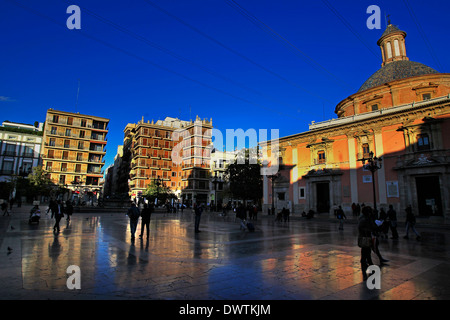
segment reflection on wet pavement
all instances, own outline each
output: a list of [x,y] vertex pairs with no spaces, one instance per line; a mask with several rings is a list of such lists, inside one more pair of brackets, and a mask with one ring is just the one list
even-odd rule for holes
[[[383,255],[391,261],[381,268],[381,289],[370,290],[362,280],[360,268],[360,250],[356,245],[356,223],[346,223],[344,231],[338,230],[336,222],[325,219],[309,220],[293,219],[289,222],[275,222],[272,217],[260,216],[254,232],[242,231],[234,217],[223,218],[214,213],[203,213],[201,223],[201,233],[194,233],[192,213],[170,215],[154,214],[150,226],[150,236],[139,240],[140,224],[137,229],[136,239],[132,241],[127,217],[123,213],[75,214],[69,224],[61,220],[61,232],[53,234],[53,220],[43,217],[39,225],[28,225],[25,215],[12,217],[9,224],[15,226],[6,230],[1,246],[3,251],[9,245],[14,251],[0,262],[2,283],[9,284],[1,289],[3,299],[27,298],[36,299],[58,298],[105,299],[260,299],[282,300],[305,299],[450,299],[450,281],[446,275],[449,269],[449,229],[432,228],[422,229],[423,241],[381,239],[380,247]],[[67,268],[72,265],[79,266],[81,271],[81,290],[67,289]],[[374,264],[379,260],[373,255]]]

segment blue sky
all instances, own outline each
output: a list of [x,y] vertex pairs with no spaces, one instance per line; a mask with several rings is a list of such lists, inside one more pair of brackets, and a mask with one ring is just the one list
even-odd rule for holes
[[[446,0],[417,1],[413,0],[385,1],[346,0],[338,1],[325,0],[309,1],[287,0],[154,0],[113,1],[78,0],[0,0],[0,103],[1,121],[6,120],[31,124],[44,119],[48,108],[110,118],[106,160],[106,165],[110,165],[123,138],[123,129],[127,123],[136,123],[142,118],[155,121],[169,116],[183,119],[212,118],[214,127],[225,133],[225,129],[279,129],[281,137],[305,131],[310,123],[335,118],[334,109],[339,102],[358,90],[367,78],[381,67],[381,54],[376,42],[386,27],[385,15],[390,14],[392,23],[407,32],[406,45],[410,60],[423,63],[441,72],[450,72],[449,54],[450,50],[448,17],[450,5]],[[78,5],[81,9],[81,30],[69,30],[66,25],[68,5]],[[371,4],[381,8],[381,30],[369,29],[365,23],[370,16],[366,11]],[[78,82],[80,86],[77,104]]]

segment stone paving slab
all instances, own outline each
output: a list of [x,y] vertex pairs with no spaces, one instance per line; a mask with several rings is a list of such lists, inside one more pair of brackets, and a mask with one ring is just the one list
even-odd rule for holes
[[[62,299],[69,300],[174,300],[178,301],[227,300],[247,301],[290,300],[445,300],[450,298],[450,279],[446,275],[450,269],[450,231],[445,228],[422,228],[423,241],[380,239],[381,253],[391,262],[381,268],[381,289],[368,289],[360,273],[360,250],[356,245],[356,223],[346,223],[343,230],[339,230],[336,221],[325,219],[293,219],[289,222],[275,222],[272,216],[258,216],[255,233],[240,229],[233,216],[225,218],[216,213],[203,213],[201,223],[201,234],[194,233],[192,213],[153,214],[149,239],[131,241],[128,219],[123,213],[75,213],[70,222],[61,221],[61,233],[53,234],[54,221],[44,214],[39,225],[28,225],[27,218],[29,208],[25,207],[15,211],[11,217],[1,217],[0,254],[0,300],[32,300]],[[81,290],[67,288],[67,268],[72,265],[79,266],[81,271]],[[373,254],[374,263],[378,263],[377,257]]]

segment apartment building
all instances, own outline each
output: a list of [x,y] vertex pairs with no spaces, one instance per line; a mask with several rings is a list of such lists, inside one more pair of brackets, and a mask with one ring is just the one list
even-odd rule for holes
[[28,124],[18,123],[8,121],[4,121],[0,129],[0,181],[12,181],[13,177],[19,175],[24,176],[28,175],[35,166],[39,165],[40,161],[40,154],[41,148],[43,123],[37,123],[36,126]]
[[168,187],[176,194],[180,201],[190,204],[197,201],[207,203],[209,193],[211,132],[212,126],[212,121],[198,118],[194,121],[186,121],[167,117],[163,120],[145,122],[144,118],[136,124],[128,124],[124,130],[124,144],[123,151],[124,157],[129,150],[131,159],[129,181],[131,199],[138,198],[152,181]]
[[50,176],[53,182],[71,189],[75,192],[85,194],[99,191],[103,175],[102,169],[104,164],[104,157],[106,153],[106,148],[109,119],[100,117],[60,111],[49,109],[47,112],[42,144],[42,152],[43,166]]

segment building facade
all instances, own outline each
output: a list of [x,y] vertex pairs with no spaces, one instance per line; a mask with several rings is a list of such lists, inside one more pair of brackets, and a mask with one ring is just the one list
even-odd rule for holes
[[[264,206],[267,210],[274,203],[277,210],[285,206],[299,214],[310,209],[332,215],[334,206],[342,205],[349,214],[353,203],[364,204],[386,209],[392,204],[400,217],[404,216],[404,209],[410,204],[417,215],[444,223],[450,223],[450,174],[449,170],[450,148],[450,73],[441,73],[421,63],[410,61],[406,54],[405,33],[390,23],[378,41],[383,57],[382,67],[365,82],[357,92],[340,102],[335,109],[338,118],[318,123],[312,123],[308,131],[279,139],[280,151],[278,155],[271,155],[275,160],[278,156],[282,162],[281,170],[274,176],[264,176]],[[363,160],[373,156],[381,159],[381,167],[372,174]]]
[[195,202],[207,203],[209,191],[211,137],[212,121],[198,118],[194,121],[186,121],[168,117],[163,120],[145,122],[144,118],[136,124],[128,124],[124,130],[123,158],[128,152],[130,156],[129,185],[131,200],[140,197],[150,183],[158,183],[167,187],[176,195],[180,202],[191,205]]
[[35,126],[26,124],[4,121],[0,129],[0,181],[12,181],[13,177],[18,175],[25,176],[29,174],[32,168],[40,164],[41,159],[40,155],[41,151],[43,123],[40,123]]
[[93,193],[97,194],[100,191],[103,174],[102,170],[104,163],[104,157],[106,153],[106,149],[108,128],[109,119],[100,117],[60,111],[49,109],[47,112],[42,144],[42,151],[43,167],[49,175],[51,179],[54,183],[71,189],[75,195],[84,195]]

